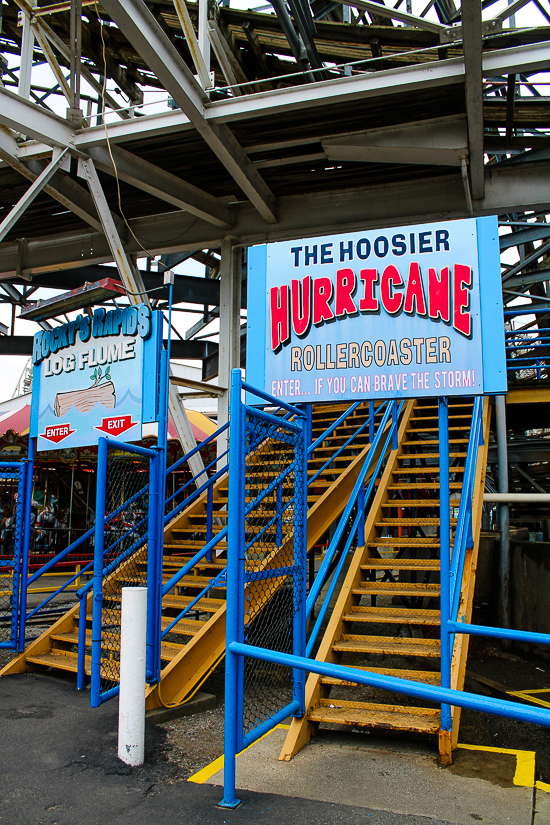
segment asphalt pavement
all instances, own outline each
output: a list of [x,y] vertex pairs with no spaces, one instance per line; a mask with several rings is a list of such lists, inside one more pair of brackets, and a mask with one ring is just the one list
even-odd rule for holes
[[303,822],[313,825],[448,825],[448,821],[431,817],[401,814],[350,805],[318,801],[291,796],[245,790],[239,793],[243,804],[236,810],[220,809],[221,788],[215,785],[173,780],[173,769],[166,757],[164,729],[148,722],[146,726],[146,760],[144,766],[129,768],[117,758],[118,701],[112,700],[96,709],[90,708],[88,691],[78,692],[72,682],[33,673],[0,678],[0,708],[2,735],[0,754],[0,824],[5,825],[151,825],[223,825],[271,825]]

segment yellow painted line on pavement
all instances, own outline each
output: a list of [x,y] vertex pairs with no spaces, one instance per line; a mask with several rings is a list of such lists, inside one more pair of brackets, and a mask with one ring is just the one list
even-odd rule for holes
[[505,754],[516,756],[516,769],[513,781],[514,785],[525,787],[535,787],[535,761],[536,753],[533,751],[500,748],[488,746],[480,746],[459,744],[457,748],[472,750]]
[[518,691],[507,691],[508,695],[520,698],[526,701],[545,707],[550,708],[550,702],[539,698],[535,694],[548,694],[550,698],[550,688],[543,689]]
[[[211,763],[188,778],[187,782],[192,782],[198,784],[203,784],[215,774],[223,768],[224,764],[224,756],[222,755],[216,759]],[[280,729],[289,730],[289,725],[283,724],[279,724],[265,734],[249,746],[239,753],[244,753],[260,741],[270,735],[275,730]]]

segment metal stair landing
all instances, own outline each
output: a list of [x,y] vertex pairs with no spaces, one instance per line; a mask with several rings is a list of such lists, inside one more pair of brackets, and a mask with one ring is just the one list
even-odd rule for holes
[[[348,571],[315,658],[387,676],[440,685],[439,449],[436,401],[412,401],[405,411],[399,432],[398,447],[390,455],[365,525],[365,543],[354,552]],[[294,719],[279,758],[289,760],[313,736],[320,725],[422,733],[437,736],[440,730],[440,707],[378,688],[366,687],[338,679],[310,674],[306,686],[306,712],[303,719]],[[473,405],[470,401],[449,399],[450,481],[451,504],[449,518],[452,540],[465,466]],[[457,660],[453,662],[453,687],[463,689],[467,643],[459,647]],[[464,586],[466,616],[471,608],[474,573]],[[486,401],[483,426],[488,425],[488,405]],[[477,550],[478,519],[473,530]],[[452,732],[456,740],[460,715],[456,715],[456,730]],[[479,479],[484,480],[486,448],[482,471]]]

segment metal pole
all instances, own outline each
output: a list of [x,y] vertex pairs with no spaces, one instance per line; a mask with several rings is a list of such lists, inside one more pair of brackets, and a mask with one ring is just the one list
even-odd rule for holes
[[93,589],[91,664],[91,707],[98,707],[100,703],[100,681],[102,626],[102,605],[103,595],[102,588],[103,574],[104,528],[106,499],[107,453],[107,440],[104,436],[98,439],[98,454],[96,500],[95,534],[94,539],[94,566]]
[[30,538],[31,530],[30,525],[32,498],[34,475],[34,463],[37,439],[35,438],[29,438],[29,444],[25,483],[23,542],[21,568],[21,578],[19,612],[20,617],[19,630],[18,650],[22,651],[25,645],[26,613],[28,568],[30,549]]
[[208,30],[207,26],[208,22],[208,0],[199,0],[198,23],[198,41],[199,49],[202,55],[207,71],[210,72],[210,42],[208,36]]
[[149,460],[149,493],[147,571],[147,587],[146,612],[147,616],[146,629],[146,677],[148,682],[153,683],[158,680],[159,672],[159,658],[156,654],[160,640],[160,624],[156,621],[159,597],[156,593],[159,589],[158,576],[158,532],[159,510],[159,477],[164,475],[161,466],[161,452],[157,447],[155,456]]
[[22,29],[21,52],[18,88],[17,93],[24,98],[29,99],[31,86],[31,73],[33,60],[34,38],[34,34],[31,25],[30,19],[24,12],[22,15]]
[[374,401],[370,400],[369,403],[369,443],[372,443],[374,439],[374,418],[375,412]]
[[229,514],[227,546],[227,606],[226,631],[225,700],[224,769],[224,794],[220,807],[234,808],[241,804],[235,795],[236,772],[236,755],[239,749],[240,734],[238,730],[239,706],[242,702],[242,688],[239,683],[239,656],[228,650],[230,643],[244,637],[243,629],[244,613],[243,607],[244,595],[239,592],[241,585],[240,565],[244,568],[244,502],[245,488],[244,467],[245,417],[244,408],[241,402],[241,377],[240,370],[234,369],[231,375],[230,415],[229,492],[228,510]]
[[483,502],[486,503],[508,504],[512,503],[519,504],[546,504],[550,503],[550,494],[546,493],[485,493],[483,497]]
[[125,763],[132,766],[143,765],[144,757],[145,731],[145,670],[147,587],[123,587],[121,605],[120,669],[118,744],[118,757]]
[[[440,508],[440,640],[441,649],[440,654],[441,679],[440,683],[442,688],[450,688],[451,682],[451,660],[450,637],[448,626],[450,615],[450,493],[449,481],[448,399],[443,397],[438,399],[439,427]],[[450,764],[451,758],[451,736],[452,722],[451,705],[442,702],[441,707],[440,742],[440,760],[442,764]]]
[[[512,616],[510,585],[510,534],[509,505],[504,503],[500,505],[499,512],[500,542],[500,620],[503,628],[510,628]],[[498,493],[508,493],[508,466],[507,443],[506,409],[504,396],[496,396],[495,401],[498,462]]]
[[72,467],[71,478],[71,489],[69,511],[68,538],[68,544],[70,545],[72,542],[72,515],[74,487],[74,469],[75,465],[73,463]]
[[[234,247],[235,238],[227,237],[222,240],[221,253],[219,354],[219,366],[218,370],[220,386],[229,387],[233,369],[240,369],[240,316],[242,271],[241,262],[241,247]],[[227,390],[218,398],[218,428],[225,424],[229,421],[230,394]],[[229,434],[227,430],[217,438],[217,455],[219,456],[227,450]],[[225,459],[221,460],[216,469],[222,469]]]
[[[294,483],[294,508],[293,565],[294,571],[293,576],[294,598],[293,633],[292,642],[294,655],[301,656],[305,655],[306,643],[306,580],[307,558],[307,541],[306,537],[307,523],[307,436],[308,427],[307,419],[301,419],[296,422],[300,428],[300,432],[297,438],[294,451],[295,464]],[[301,717],[305,711],[305,674],[297,669],[293,669],[293,699],[298,705],[292,716]],[[281,505],[282,503],[282,482],[277,489],[281,489]],[[295,518],[299,507],[300,517]]]
[[78,644],[77,659],[77,690],[83,690],[85,685],[85,658],[86,636],[87,610],[87,604],[88,594],[86,593],[80,598],[79,613]]

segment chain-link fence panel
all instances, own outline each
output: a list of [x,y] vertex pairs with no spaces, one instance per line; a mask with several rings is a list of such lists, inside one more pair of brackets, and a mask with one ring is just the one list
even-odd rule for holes
[[107,456],[105,502],[102,604],[100,690],[103,693],[117,686],[119,682],[121,600],[123,587],[143,587],[147,585],[149,489],[150,459],[133,453],[110,449]]
[[25,469],[23,464],[18,462],[8,463],[0,463],[0,506],[1,510],[0,533],[0,620],[1,624],[0,647],[16,648],[19,616],[20,565],[23,533],[24,491]]
[[[297,626],[296,617],[302,609],[305,596],[306,544],[305,539],[306,518],[305,445],[303,431],[282,421],[280,425],[259,417],[248,407],[246,415],[246,448],[250,451],[246,460],[245,485],[245,545],[244,549],[245,615],[244,643],[286,654],[301,653],[302,633]],[[245,736],[292,701],[294,690],[293,672],[291,668],[246,657],[244,661],[243,702],[243,732]]]

